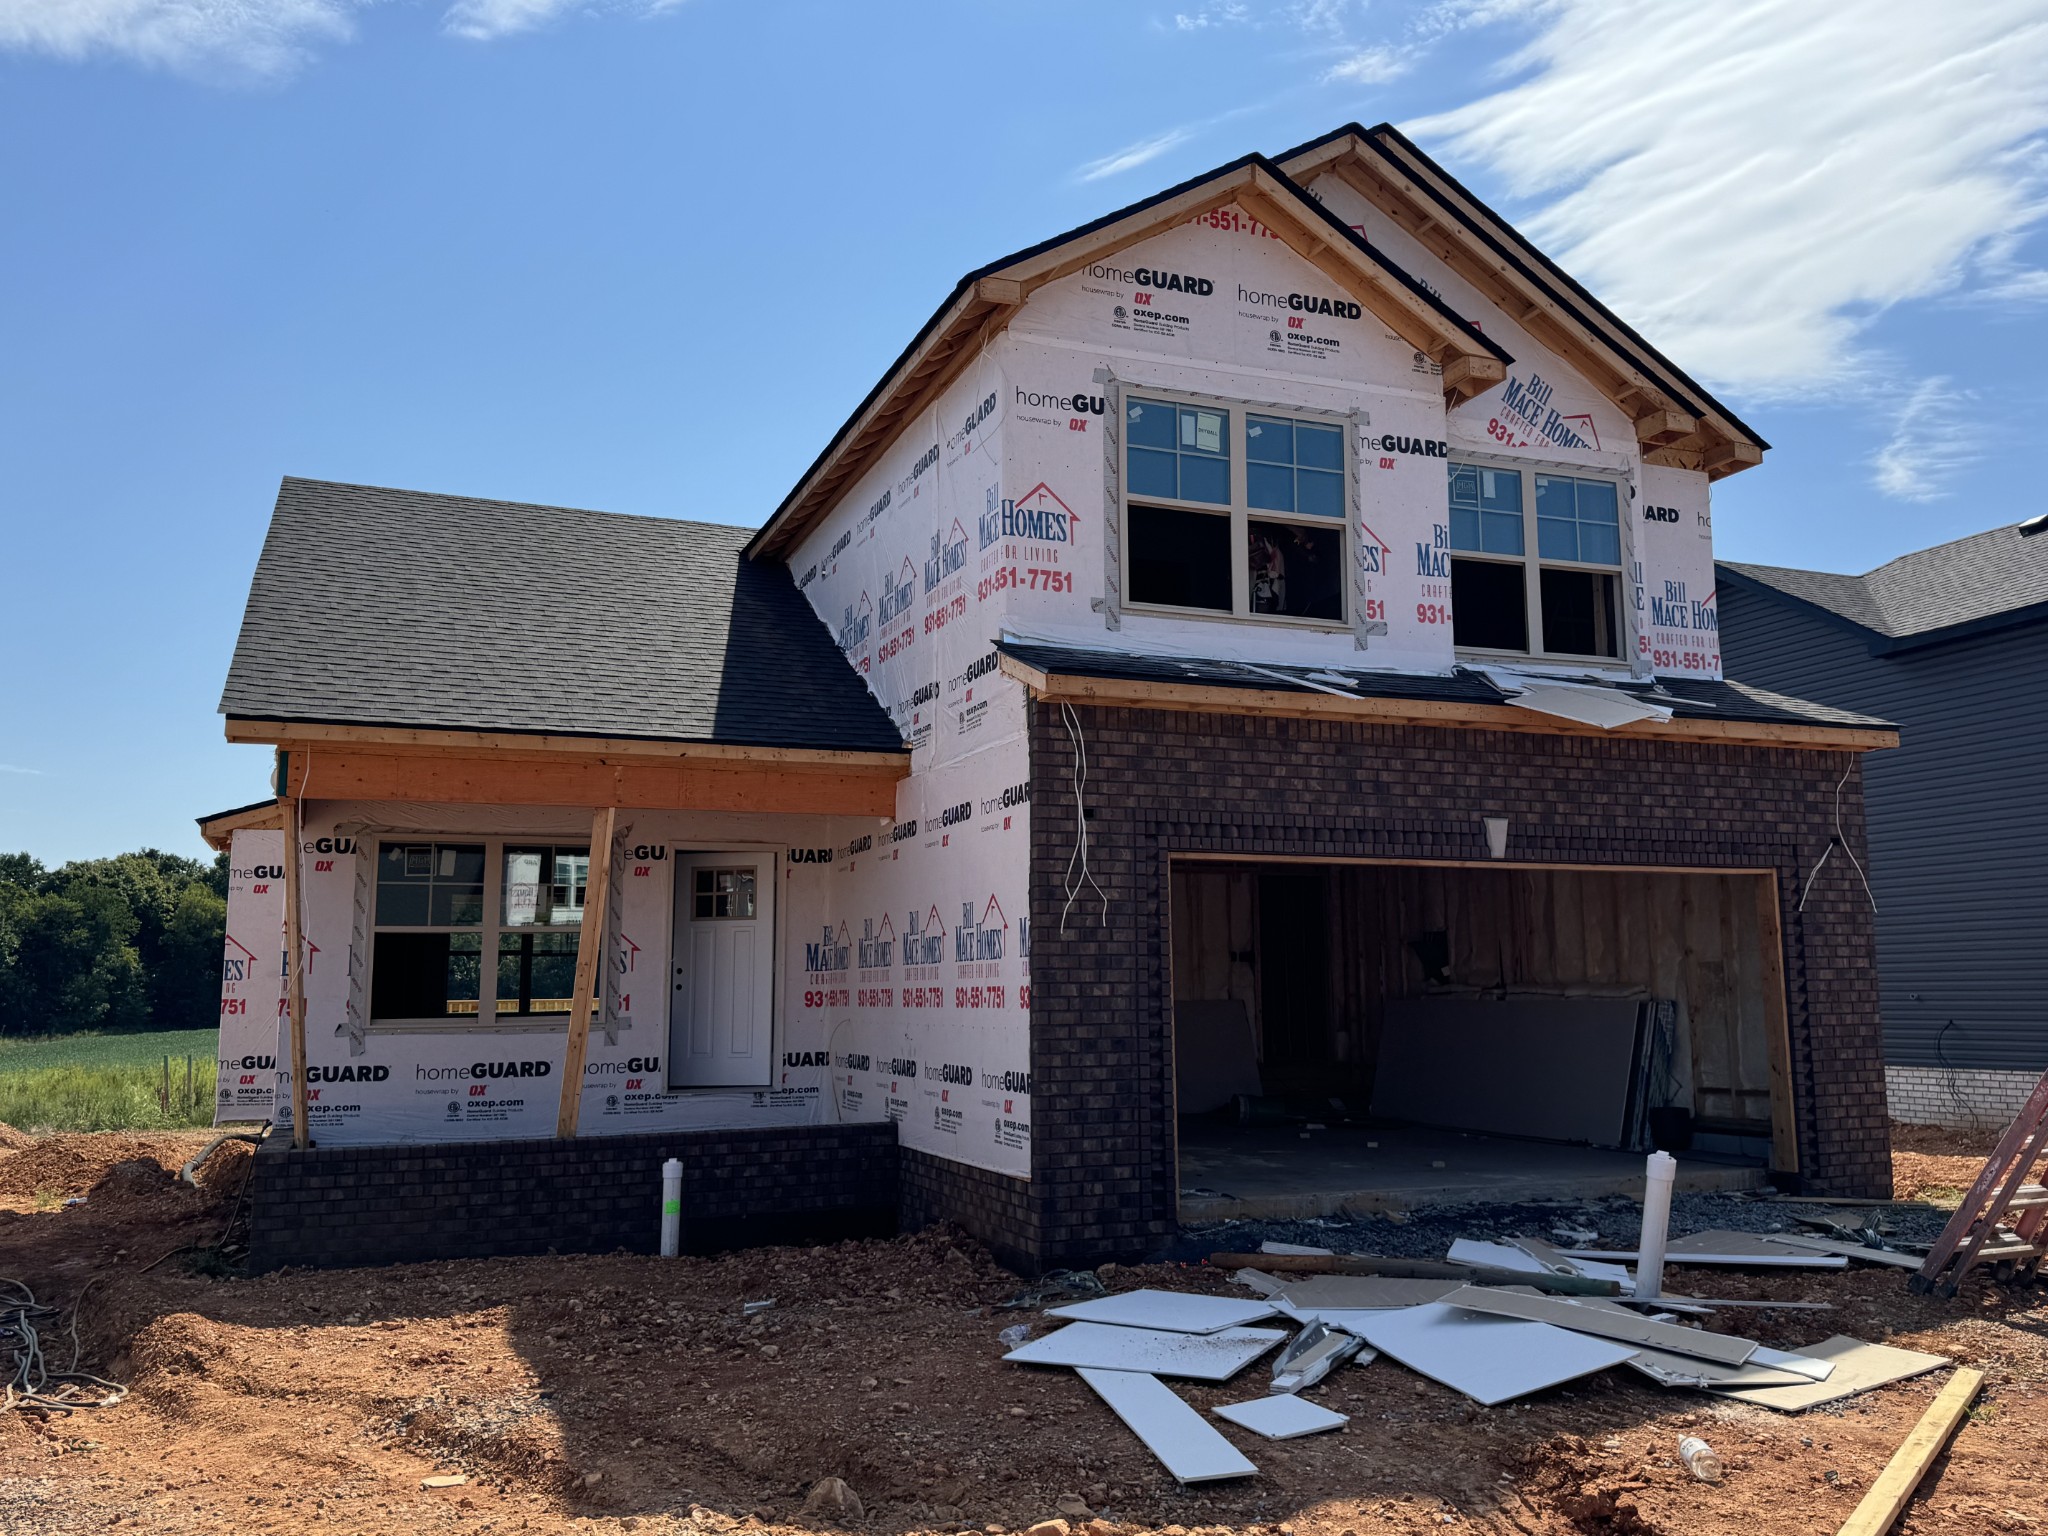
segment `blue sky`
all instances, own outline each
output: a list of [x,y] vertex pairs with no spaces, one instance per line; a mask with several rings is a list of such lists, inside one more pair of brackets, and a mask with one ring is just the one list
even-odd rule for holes
[[[2048,11],[2040,4],[1814,6],[1797,0],[1447,0],[1394,3],[921,5],[513,0],[0,0],[0,550],[12,648],[0,723],[0,843],[53,861],[149,844],[199,854],[193,816],[266,795],[267,753],[222,743],[217,697],[277,481],[284,473],[709,520],[758,523],[962,271],[1252,149],[1279,150],[1347,120],[1396,120],[1732,405],[1775,445],[1764,465],[1716,488],[1723,556],[1845,570],[2042,511],[2035,426],[2048,404]],[[507,593],[554,629],[573,593]]]

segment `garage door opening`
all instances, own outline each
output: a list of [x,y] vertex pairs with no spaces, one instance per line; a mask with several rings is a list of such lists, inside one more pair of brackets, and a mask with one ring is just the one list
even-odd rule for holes
[[1514,1200],[1637,1192],[1644,1152],[1659,1146],[1679,1156],[1681,1188],[1739,1188],[1763,1183],[1768,1170],[1796,1171],[1775,880],[1765,873],[1176,859],[1171,871],[1172,968],[1181,1219],[1295,1218],[1465,1200]]

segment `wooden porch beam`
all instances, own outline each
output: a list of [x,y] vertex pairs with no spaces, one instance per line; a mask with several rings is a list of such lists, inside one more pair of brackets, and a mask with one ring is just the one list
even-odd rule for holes
[[606,940],[612,844],[616,831],[617,807],[606,805],[595,811],[591,836],[589,869],[579,934],[558,1113],[557,1137],[572,1138],[576,1135],[590,1030]]
[[655,760],[629,755],[549,758],[410,753],[346,747],[320,747],[311,754],[290,743],[288,792],[296,797],[309,782],[323,799],[408,801],[463,804],[609,807],[648,810],[702,810],[894,817],[897,782],[907,773],[907,762],[841,766],[709,764]]

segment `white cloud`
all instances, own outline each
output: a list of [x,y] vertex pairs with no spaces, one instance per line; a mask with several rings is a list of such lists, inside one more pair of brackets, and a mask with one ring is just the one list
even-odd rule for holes
[[[1733,0],[1705,9],[1652,0],[1450,0],[1431,13],[1443,29],[1513,16],[1538,29],[1504,67],[1519,82],[1411,127],[1466,178],[1473,163],[1491,167],[1514,197],[1543,203],[1517,223],[1547,252],[1692,372],[1757,394],[1811,391],[1859,374],[1858,335],[1879,312],[1902,301],[1967,291],[1982,254],[2041,217],[2048,200],[2048,13],[2031,0],[1985,0],[1934,9],[1906,0],[1835,6],[1800,0]],[[2024,299],[2043,285],[2032,272],[2007,272],[2005,296]]]
[[1381,44],[1358,50],[1329,69],[1325,78],[1331,81],[1371,85],[1388,83],[1406,74],[1413,68],[1416,56],[1410,48]]
[[1948,495],[1947,481],[1980,457],[1986,435],[1974,412],[1975,394],[1956,388],[1948,377],[1938,376],[1922,380],[1893,411],[1890,437],[1873,457],[1872,483],[1881,494],[1899,500],[1927,503]]
[[1176,13],[1174,23],[1178,31],[1201,31],[1215,27],[1246,24],[1252,20],[1248,7],[1240,2],[1205,6],[1194,14]]
[[288,76],[310,57],[313,44],[347,39],[358,0],[0,0],[0,49],[41,53],[72,61],[108,56],[185,73],[257,80]]
[[42,775],[43,770],[6,763],[0,763],[0,774],[32,775],[37,776]]
[[1136,142],[1099,159],[1083,164],[1074,172],[1078,180],[1088,182],[1104,179],[1143,165],[1190,140],[1196,132],[1196,126],[1184,125]]

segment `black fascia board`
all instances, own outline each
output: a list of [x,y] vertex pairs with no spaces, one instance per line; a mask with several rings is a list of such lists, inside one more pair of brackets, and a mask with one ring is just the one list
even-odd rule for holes
[[[1703,399],[1764,451],[1772,445],[1550,259],[1531,242],[1520,242],[1545,271],[1533,271],[1524,259],[1471,220],[1466,213],[1425,183],[1417,180],[1418,188],[1449,216],[1533,284],[1570,310],[1588,307],[1607,320],[1655,362],[1646,361],[1591,324],[1587,328],[1641,372],[1655,380],[1696,415],[1703,414],[1697,402]],[[1514,226],[1390,123],[1382,123],[1369,130],[1354,122],[1289,150],[1276,158],[1287,160],[1347,137],[1354,137],[1401,169],[1374,140],[1381,134],[1397,142],[1505,230]],[[1559,293],[1548,278],[1563,284],[1571,294]],[[1684,388],[1674,387],[1673,378]]]
[[1264,169],[1296,193],[1298,199],[1408,290],[1425,301],[1460,330],[1474,336],[1504,364],[1514,359],[1468,320],[1363,239],[1306,192],[1270,158],[1255,151],[1054,236],[987,263],[963,276],[856,406],[741,552],[750,559],[812,476],[827,462],[855,425],[951,309],[980,279],[1094,232],[1228,174],[1252,166]]

